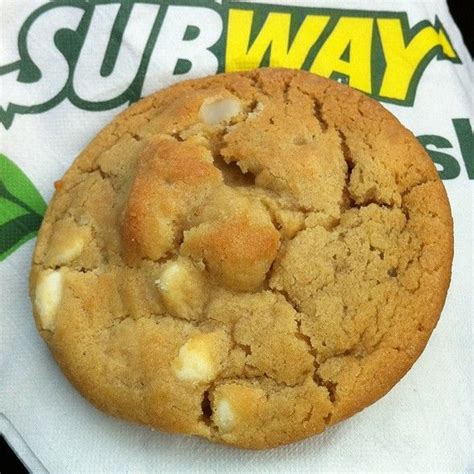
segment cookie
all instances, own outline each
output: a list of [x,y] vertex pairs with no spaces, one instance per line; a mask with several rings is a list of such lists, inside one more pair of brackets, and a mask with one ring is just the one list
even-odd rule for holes
[[269,448],[311,436],[363,409],[384,395],[406,373],[423,350],[442,310],[449,283],[453,250],[452,220],[446,193],[431,160],[412,134],[377,102],[348,87],[306,72],[280,69],[263,69],[251,72],[224,74],[177,84],[144,99],[123,112],[90,143],[59,182],[38,236],[29,285],[37,327],[67,377],[87,399],[104,412],[166,431],[194,435],[244,448]]

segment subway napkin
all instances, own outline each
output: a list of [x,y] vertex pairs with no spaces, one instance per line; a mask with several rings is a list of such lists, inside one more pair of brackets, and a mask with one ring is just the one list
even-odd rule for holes
[[[473,349],[474,145],[473,64],[444,0],[332,0],[278,0],[255,2],[170,0],[166,1],[0,0],[0,431],[30,470],[37,472],[319,472],[441,471],[473,472]],[[34,238],[55,183],[83,147],[119,112],[136,100],[176,81],[222,72],[263,66],[302,68],[345,83],[380,101],[414,132],[435,163],[449,194],[455,225],[455,253],[452,282],[441,319],[427,347],[415,366],[387,396],[350,420],[302,442],[264,452],[249,452],[211,444],[200,439],[164,434],[106,416],[94,408],[75,391],[61,373],[35,329],[27,292],[27,283]]]

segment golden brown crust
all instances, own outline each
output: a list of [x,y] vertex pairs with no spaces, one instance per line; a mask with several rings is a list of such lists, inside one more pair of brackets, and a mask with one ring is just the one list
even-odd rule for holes
[[30,281],[36,323],[67,377],[89,400],[108,413],[168,431],[199,435],[217,441],[252,449],[273,447],[310,436],[353,414],[380,398],[405,374],[423,350],[442,310],[449,282],[453,250],[452,219],[445,190],[429,157],[410,132],[378,103],[345,86],[302,71],[263,69],[246,73],[225,74],[178,84],[142,100],[122,113],[93,140],[58,184],[38,237]]

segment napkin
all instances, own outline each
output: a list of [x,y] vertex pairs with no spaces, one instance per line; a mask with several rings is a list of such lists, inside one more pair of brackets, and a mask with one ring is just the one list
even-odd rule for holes
[[[202,1],[86,1],[1,0],[0,89],[0,431],[32,472],[382,472],[474,472],[473,433],[474,262],[473,258],[474,146],[473,63],[444,0],[264,1],[258,2]],[[197,438],[165,434],[107,416],[94,408],[65,379],[35,328],[28,293],[27,282],[35,235],[55,183],[99,130],[130,103],[173,82],[220,72],[264,66],[303,68],[351,85],[383,103],[417,136],[435,162],[449,196],[455,224],[455,253],[451,286],[442,315],[425,351],[411,370],[385,397],[349,420],[305,441],[267,451],[253,452],[216,445]],[[296,34],[308,18],[316,18],[323,28],[304,37]]]

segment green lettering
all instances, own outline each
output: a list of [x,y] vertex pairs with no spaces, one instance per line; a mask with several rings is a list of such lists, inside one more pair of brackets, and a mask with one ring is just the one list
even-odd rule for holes
[[418,141],[423,145],[434,163],[441,166],[441,170],[437,170],[441,179],[446,180],[453,179],[459,176],[461,170],[458,162],[452,155],[428,148],[428,146],[433,146],[439,149],[443,149],[452,148],[452,144],[445,138],[437,135],[423,135],[417,137]]
[[474,135],[469,118],[460,118],[458,119],[452,119],[453,124],[459,144],[461,153],[469,179],[474,179]]

